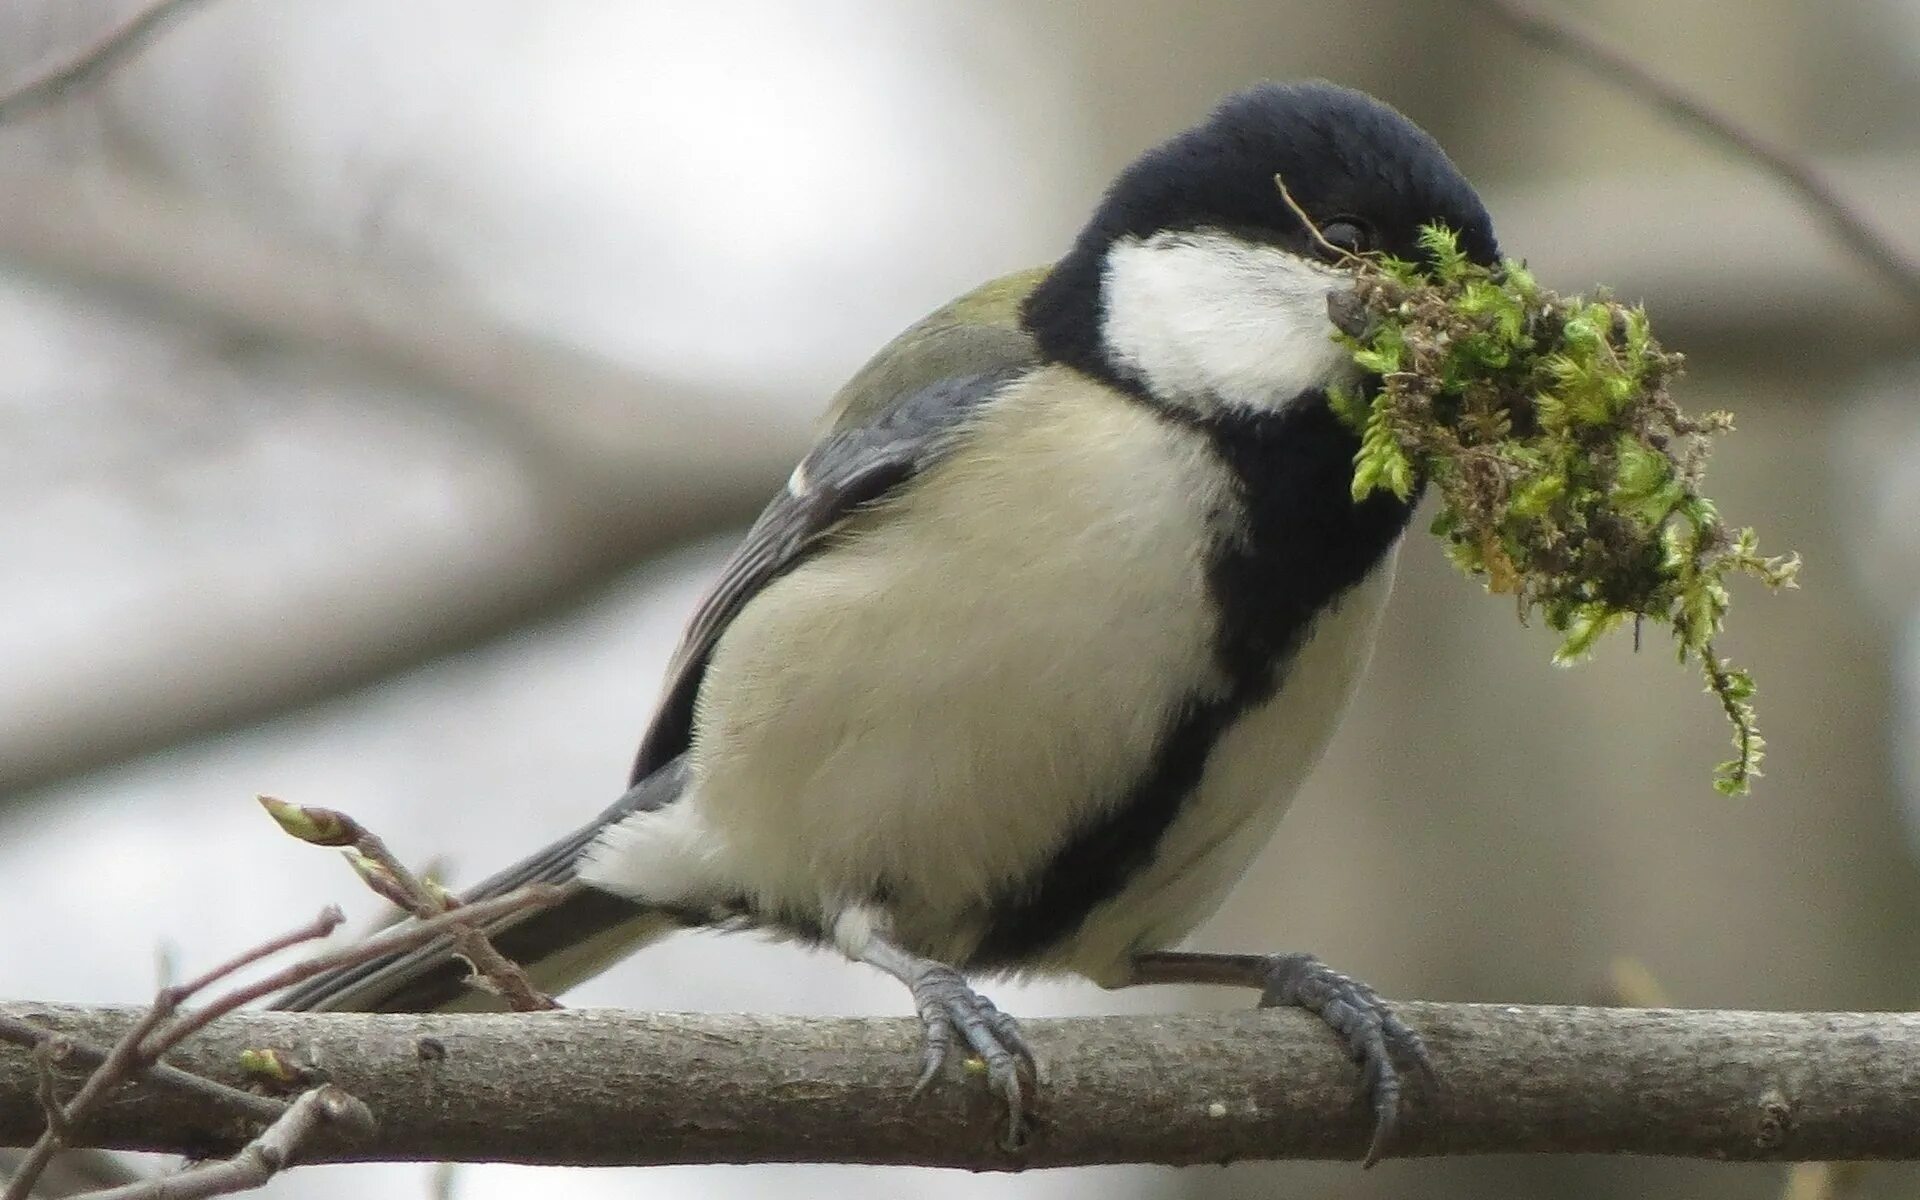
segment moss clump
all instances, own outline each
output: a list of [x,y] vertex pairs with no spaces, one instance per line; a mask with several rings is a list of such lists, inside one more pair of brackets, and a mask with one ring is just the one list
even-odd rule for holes
[[1758,773],[1764,746],[1755,722],[1752,678],[1720,657],[1714,648],[1729,606],[1727,579],[1751,574],[1773,589],[1793,584],[1798,556],[1763,557],[1752,529],[1729,529],[1700,489],[1710,436],[1731,429],[1729,413],[1688,416],[1668,395],[1682,360],[1658,345],[1643,310],[1608,297],[1560,297],[1538,285],[1522,264],[1510,261],[1493,270],[1468,261],[1450,231],[1429,227],[1422,234],[1431,269],[1380,256],[1349,258],[1356,287],[1336,304],[1335,319],[1358,365],[1379,383],[1370,395],[1336,394],[1333,408],[1362,438],[1352,486],[1356,500],[1380,488],[1408,498],[1422,479],[1439,494],[1440,512],[1432,527],[1453,563],[1493,592],[1514,595],[1522,621],[1534,612],[1563,637],[1555,661],[1578,662],[1611,628],[1648,619],[1671,627],[1680,662],[1696,661],[1733,727],[1736,755],[1716,771],[1715,786],[1725,794],[1744,794]]

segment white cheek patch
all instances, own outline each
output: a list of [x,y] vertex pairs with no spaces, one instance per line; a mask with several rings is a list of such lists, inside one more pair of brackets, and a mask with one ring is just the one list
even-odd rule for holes
[[1219,232],[1161,232],[1144,239],[1118,239],[1109,251],[1104,282],[1104,340],[1117,366],[1134,373],[1157,397],[1202,408],[1219,403],[1256,409],[1281,407],[1303,393],[1356,376],[1348,353],[1333,340],[1326,298],[1346,282],[1341,274],[1276,247],[1260,245]]

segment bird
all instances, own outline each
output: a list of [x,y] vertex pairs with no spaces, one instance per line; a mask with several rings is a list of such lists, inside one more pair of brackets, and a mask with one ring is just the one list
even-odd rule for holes
[[[916,1095],[962,1045],[1007,1107],[1009,1145],[1022,1138],[1037,1072],[1020,1024],[973,985],[980,976],[1081,976],[1111,988],[1167,983],[1237,985],[1318,1015],[1355,1062],[1374,1125],[1366,1161],[1378,1160],[1396,1130],[1406,1068],[1432,1069],[1422,1040],[1373,989],[1306,953],[1218,954],[1180,948],[1260,852],[1330,740],[1367,665],[1416,496],[1351,493],[1358,437],[1329,407],[1329,392],[1369,384],[1336,334],[1329,301],[1350,291],[1349,256],[1381,254],[1432,267],[1421,228],[1445,225],[1472,262],[1500,261],[1491,219],[1478,194],[1431,136],[1382,100],[1320,80],[1254,84],[1123,168],[1057,262],[985,283],[910,327],[863,366],[833,399],[811,448],[745,535],[690,620],[621,797],[568,835],[466,893],[473,900],[537,881],[572,884],[565,901],[490,931],[498,948],[556,991],[677,928],[749,928],[838,951],[905,984],[924,1029]],[[285,1009],[416,1011],[484,1003],[444,942],[318,977],[281,998]]]

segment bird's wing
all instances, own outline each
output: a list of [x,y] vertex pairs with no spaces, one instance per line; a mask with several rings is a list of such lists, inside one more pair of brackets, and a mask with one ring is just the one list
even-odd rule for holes
[[856,508],[881,498],[940,458],[953,443],[951,435],[979,404],[1038,363],[1037,349],[1018,323],[1019,303],[1045,273],[1038,269],[994,280],[928,317],[892,341],[841,390],[827,414],[821,439],[793,473],[788,485],[755,522],[696,611],[669,668],[661,703],[639,750],[631,778],[637,783],[688,749],[695,697],[714,645],[735,616],[758,591],[803,560],[820,538]]
[[[677,801],[684,787],[694,699],[714,645],[734,616],[762,587],[803,560],[816,541],[855,508],[882,497],[939,458],[953,441],[950,435],[981,402],[1038,362],[1036,349],[1018,324],[1019,304],[1045,272],[1035,270],[991,282],[933,314],[884,347],[835,397],[818,444],[755,523],[696,612],[670,667],[662,702],[641,747],[629,791],[577,830],[464,892],[464,902],[498,896],[531,882],[561,883],[573,877],[581,855],[607,827],[642,809],[660,808]],[[588,889],[532,916],[502,921],[488,931],[501,951],[530,970],[537,985],[557,991],[673,925],[673,920],[622,898]],[[462,983],[467,971],[445,940],[316,978],[280,997],[276,1006],[289,1009],[423,1010],[476,1001],[478,994]]]

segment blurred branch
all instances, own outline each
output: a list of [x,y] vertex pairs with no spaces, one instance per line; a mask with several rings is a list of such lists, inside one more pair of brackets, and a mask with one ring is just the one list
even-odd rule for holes
[[1796,1163],[1789,1168],[1780,1195],[1780,1200],[1839,1200],[1854,1189],[1860,1174],[1860,1166],[1855,1163]]
[[1920,310],[1920,264],[1875,229],[1809,160],[1707,104],[1675,83],[1655,73],[1625,53],[1534,0],[1469,0],[1517,35],[1578,64],[1633,95],[1642,98],[1709,141],[1715,141],[1757,164],[1796,193],[1804,205],[1823,220],[1832,234],[1916,308]]
[[[89,1149],[63,1152],[56,1156],[37,1182],[32,1194],[33,1200],[63,1200],[149,1178],[145,1173],[133,1169],[113,1152]],[[0,1148],[0,1184],[10,1178],[24,1159],[25,1150]]]
[[386,379],[453,399],[503,437],[568,493],[608,503],[612,494],[643,488],[665,502],[723,508],[732,488],[748,485],[763,500],[768,470],[776,478],[791,466],[801,431],[782,428],[744,398],[653,378],[498,320],[429,285],[386,274],[371,264],[253,229],[236,216],[158,182],[102,168],[84,176],[0,175],[0,262],[148,307],[163,317],[195,321],[231,338],[329,354]]
[[433,1166],[428,1188],[429,1200],[453,1200],[457,1194],[461,1168],[460,1164],[440,1162]]
[[[1664,337],[1674,344],[1714,343],[1748,358],[1793,354],[1815,340],[1836,352],[1875,354],[1912,348],[1916,327],[1905,307],[1888,301],[1870,273],[1851,256],[1836,256],[1810,232],[1806,212],[1781,191],[1748,186],[1731,207],[1726,199],[1743,185],[1734,167],[1701,161],[1655,171],[1552,181],[1489,196],[1505,244],[1525,250],[1529,265],[1550,285],[1576,292],[1604,279],[1620,294],[1654,302]],[[1883,215],[1906,244],[1920,251],[1920,159],[1896,156],[1823,161],[1822,167],[1867,207]]]
[[1616,1005],[1643,1008],[1657,1008],[1672,1007],[1673,1001],[1670,994],[1643,960],[1623,955],[1615,957],[1609,965],[1607,990],[1610,994],[1609,1002]]
[[768,417],[763,406],[640,374],[497,321],[436,290],[248,228],[227,214],[147,180],[90,174],[86,184],[63,176],[0,176],[0,265],[97,290],[238,339],[337,356],[360,370],[454,401],[518,452],[535,482],[540,508],[534,529],[504,533],[466,556],[427,555],[304,598],[300,614],[265,613],[245,623],[223,613],[102,686],[67,686],[24,707],[35,721],[0,740],[0,793],[36,786],[330,695],[474,643],[572,601],[651,553],[750,517],[799,455],[804,430]]
[[84,1200],[197,1200],[259,1188],[292,1162],[293,1155],[325,1129],[335,1128],[348,1138],[368,1136],[373,1130],[372,1115],[360,1101],[334,1086],[323,1085],[304,1093],[274,1122],[227,1161],[197,1165],[177,1174],[161,1176],[92,1194]]
[[[892,1163],[990,1169],[1130,1162],[1183,1164],[1265,1158],[1359,1158],[1368,1142],[1370,1116],[1357,1094],[1354,1071],[1321,1025],[1303,1013],[1277,1010],[1026,1022],[1042,1073],[1040,1126],[1029,1148],[1014,1158],[995,1147],[995,1106],[976,1075],[965,1071],[913,1102],[918,1022],[573,1010],[553,1013],[396,1015],[235,1012],[174,1052],[176,1065],[233,1083],[243,1048],[282,1046],[324,1065],[329,1079],[367,1103],[380,1122],[373,1137],[353,1144],[322,1136],[306,1160],[447,1160],[599,1165],[781,1161]],[[1415,1082],[1396,1152],[1408,1155],[1503,1153],[1634,1153],[1749,1160],[1920,1159],[1920,1014],[1767,1013],[1420,1004],[1397,1006],[1425,1036],[1436,1064],[1438,1087]],[[246,1140],[226,1110],[197,1097],[136,1086],[92,1120],[89,1137],[99,1145],[206,1155],[230,1152]],[[140,1017],[132,1010],[11,1003],[0,1010],[75,1040],[113,1041]],[[31,1055],[0,1053],[0,1141],[33,1135],[39,1124]]]
[[16,120],[66,100],[74,92],[104,78],[107,73],[146,46],[170,22],[204,0],[157,0],[96,38],[93,42],[56,64],[34,70],[25,83],[0,91],[0,125]]

